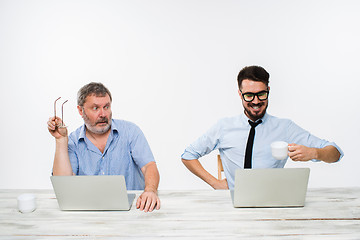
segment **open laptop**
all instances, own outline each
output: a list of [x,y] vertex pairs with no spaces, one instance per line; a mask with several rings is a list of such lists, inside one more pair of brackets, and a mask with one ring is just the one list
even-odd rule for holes
[[270,169],[237,169],[235,173],[235,182],[234,189],[231,193],[234,207],[302,207],[304,206],[307,189],[310,170],[309,168],[274,168]]
[[61,210],[130,210],[133,201],[135,197],[135,194],[128,194],[127,192],[124,175],[111,175],[99,176],[95,176],[50,176],[51,180],[58,203]]

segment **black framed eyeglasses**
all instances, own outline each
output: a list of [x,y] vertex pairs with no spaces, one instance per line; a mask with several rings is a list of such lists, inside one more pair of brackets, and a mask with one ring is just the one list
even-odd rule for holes
[[244,101],[249,102],[253,101],[256,95],[259,101],[263,101],[267,99],[269,94],[269,91],[267,90],[262,91],[255,93],[250,92],[242,93],[241,89],[240,91],[241,93],[244,100]]

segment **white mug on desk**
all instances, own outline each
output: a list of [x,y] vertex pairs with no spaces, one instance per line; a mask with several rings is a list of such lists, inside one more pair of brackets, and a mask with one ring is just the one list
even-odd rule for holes
[[36,208],[36,198],[34,194],[22,194],[17,198],[18,206],[18,210],[23,213],[28,213],[33,212]]
[[271,146],[272,156],[277,160],[285,160],[288,156],[288,143],[283,141],[276,141],[272,143],[271,142]]

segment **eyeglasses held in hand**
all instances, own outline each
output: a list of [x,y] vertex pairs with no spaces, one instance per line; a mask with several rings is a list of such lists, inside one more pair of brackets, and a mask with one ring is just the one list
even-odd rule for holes
[[242,93],[241,89],[240,91],[242,94],[242,98],[243,96],[244,101],[248,102],[252,102],[254,99],[256,95],[259,101],[263,101],[267,99],[269,94],[269,91],[267,90],[262,91],[255,93],[250,92]]
[[[63,105],[69,100],[67,100],[63,102],[61,108],[61,121],[62,119],[61,125],[57,126],[59,127],[63,127],[61,128],[67,127],[64,125],[63,116]],[[56,121],[56,102],[62,97],[60,97],[56,99],[54,103],[54,117]]]

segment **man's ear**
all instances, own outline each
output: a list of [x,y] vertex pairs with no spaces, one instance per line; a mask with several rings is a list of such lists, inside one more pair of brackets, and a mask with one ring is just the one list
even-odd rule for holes
[[83,114],[83,108],[82,107],[78,105],[77,107],[78,111],[82,118]]

